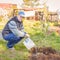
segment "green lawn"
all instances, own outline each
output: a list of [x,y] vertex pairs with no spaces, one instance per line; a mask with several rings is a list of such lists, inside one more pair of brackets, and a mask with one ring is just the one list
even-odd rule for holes
[[[25,28],[25,32],[26,30],[30,35],[32,37],[30,37],[38,47],[45,47],[43,46],[47,47],[51,47],[57,50],[58,51],[60,51],[60,35],[57,35],[56,32],[52,32],[51,34],[46,34],[46,31],[42,30],[41,25],[39,24],[42,24],[38,22],[36,23],[37,22],[31,23],[33,22],[29,22],[26,24],[24,24]],[[3,40],[0,40],[0,60],[28,60],[28,56],[29,52],[28,51],[23,44],[23,41],[26,39],[23,39],[23,40],[14,46],[16,50],[16,52],[15,50],[12,54],[8,49],[7,51],[6,44],[7,42]],[[30,24],[30,25],[29,26],[29,24]]]

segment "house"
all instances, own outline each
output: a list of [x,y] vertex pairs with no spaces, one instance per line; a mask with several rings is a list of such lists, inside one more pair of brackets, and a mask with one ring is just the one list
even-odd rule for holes
[[48,15],[48,20],[52,22],[54,21],[58,21],[59,19],[57,12],[49,12]]
[[25,13],[24,19],[25,18],[27,20],[44,20],[42,21],[46,20],[46,18],[48,11],[46,10],[48,10],[46,6],[41,8],[40,7],[30,8],[24,8],[18,9],[14,9],[14,13],[13,16],[17,15],[17,13],[19,10],[23,10]]

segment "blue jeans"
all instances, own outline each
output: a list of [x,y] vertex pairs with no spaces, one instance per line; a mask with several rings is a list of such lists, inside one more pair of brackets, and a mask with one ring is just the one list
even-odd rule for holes
[[8,48],[12,48],[15,44],[22,40],[24,37],[18,37],[12,33],[9,34],[8,33],[5,37],[4,35],[4,39],[8,41],[7,46]]

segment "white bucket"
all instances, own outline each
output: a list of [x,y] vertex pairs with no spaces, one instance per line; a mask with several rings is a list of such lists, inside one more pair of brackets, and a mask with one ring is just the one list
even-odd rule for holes
[[31,48],[36,46],[33,41],[29,38],[27,38],[23,43],[28,50],[32,49]]

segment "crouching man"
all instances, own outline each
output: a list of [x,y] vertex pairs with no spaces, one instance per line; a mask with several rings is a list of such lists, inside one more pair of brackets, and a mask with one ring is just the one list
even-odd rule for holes
[[4,40],[8,41],[7,46],[7,48],[13,48],[15,44],[22,40],[24,37],[29,37],[29,36],[26,32],[22,31],[24,30],[22,19],[22,17],[26,14],[22,11],[18,12],[18,15],[11,18],[7,23],[4,28],[2,32],[2,37],[3,35]]

